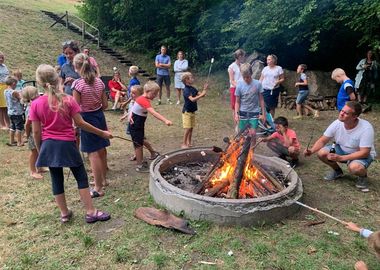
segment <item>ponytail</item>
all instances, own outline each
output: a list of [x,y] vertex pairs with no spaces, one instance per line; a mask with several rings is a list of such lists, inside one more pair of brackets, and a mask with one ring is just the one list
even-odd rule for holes
[[96,73],[89,60],[88,56],[82,53],[78,54],[74,57],[74,63],[75,69],[79,71],[80,76],[84,79],[87,84],[92,85],[94,84],[96,76]]

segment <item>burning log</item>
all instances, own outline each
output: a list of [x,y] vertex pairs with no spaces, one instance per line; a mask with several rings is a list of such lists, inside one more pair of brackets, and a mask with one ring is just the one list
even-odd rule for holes
[[271,183],[278,191],[282,191],[284,188],[284,186],[278,182],[275,178],[264,170],[259,163],[258,164],[255,160],[251,160],[252,163],[260,172],[267,180],[271,182]]
[[245,139],[240,155],[237,162],[237,168],[235,169],[234,178],[233,182],[231,183],[230,188],[227,194],[227,197],[232,198],[238,198],[240,187],[241,182],[243,177],[244,170],[247,158],[250,150],[250,146],[252,137],[248,135]]
[[209,189],[206,189],[204,195],[212,197],[219,193],[220,192],[229,185],[229,183],[228,179],[217,184],[213,187]]

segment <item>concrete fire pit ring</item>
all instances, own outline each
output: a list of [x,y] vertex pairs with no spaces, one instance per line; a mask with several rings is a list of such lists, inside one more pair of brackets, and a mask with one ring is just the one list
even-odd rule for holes
[[192,193],[181,189],[167,182],[160,174],[181,161],[215,161],[219,154],[212,151],[212,148],[198,147],[199,148],[182,149],[167,153],[159,157],[152,162],[150,166],[150,175],[149,190],[156,203],[177,214],[183,214],[188,218],[195,220],[204,220],[223,225],[239,225],[243,226],[260,225],[267,223],[275,223],[293,214],[298,211],[299,206],[294,202],[301,199],[303,192],[302,182],[295,171],[289,167],[287,162],[275,157],[267,157],[255,154],[255,159],[263,164],[266,164],[281,170],[284,175],[288,174],[289,184],[285,189],[275,194],[259,198],[245,199],[230,199],[209,197]]

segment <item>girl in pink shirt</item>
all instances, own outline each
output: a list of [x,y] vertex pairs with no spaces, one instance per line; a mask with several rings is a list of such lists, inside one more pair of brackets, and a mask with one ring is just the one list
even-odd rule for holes
[[60,219],[62,223],[69,222],[73,215],[72,211],[68,209],[64,191],[64,182],[63,167],[69,167],[77,182],[80,196],[86,210],[86,214],[85,219],[87,223],[110,220],[110,214],[98,210],[94,208],[89,190],[87,174],[85,169],[79,152],[76,146],[75,134],[72,122],[77,126],[89,132],[92,132],[104,138],[112,138],[111,133],[97,128],[84,121],[80,114],[80,108],[75,99],[59,90],[59,79],[57,74],[52,66],[43,64],[38,67],[36,71],[36,81],[45,91],[44,95],[34,100],[31,106],[29,118],[32,123],[33,134],[36,147],[39,154],[35,167],[49,167],[52,183],[52,187],[54,196],[61,213]]
[[[105,86],[100,78],[96,77],[96,74],[90,63],[87,55],[81,53],[74,56],[74,66],[76,71],[80,74],[81,78],[74,81],[72,85],[74,98],[81,107],[81,115],[85,121],[102,130],[107,130],[107,125],[103,110],[107,108],[108,104],[107,98],[105,90]],[[106,149],[110,144],[109,140],[95,134],[82,130],[80,133],[80,142],[81,151],[88,153],[90,164],[94,177],[95,186],[91,191],[92,198],[104,196],[103,186],[106,186],[106,174],[107,170]]]

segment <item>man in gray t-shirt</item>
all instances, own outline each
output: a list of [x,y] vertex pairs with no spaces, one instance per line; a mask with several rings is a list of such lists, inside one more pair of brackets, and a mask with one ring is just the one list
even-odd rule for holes
[[[318,151],[318,158],[333,169],[323,178],[326,180],[333,180],[343,176],[343,172],[338,163],[347,163],[349,173],[358,177],[356,187],[365,192],[369,191],[368,186],[367,169],[376,156],[374,145],[374,129],[368,121],[358,118],[362,111],[360,103],[353,101],[348,101],[339,113],[338,119],[331,124],[313,146],[312,148],[304,151],[305,156],[309,156]],[[325,145],[331,140],[335,141],[335,147]]]

